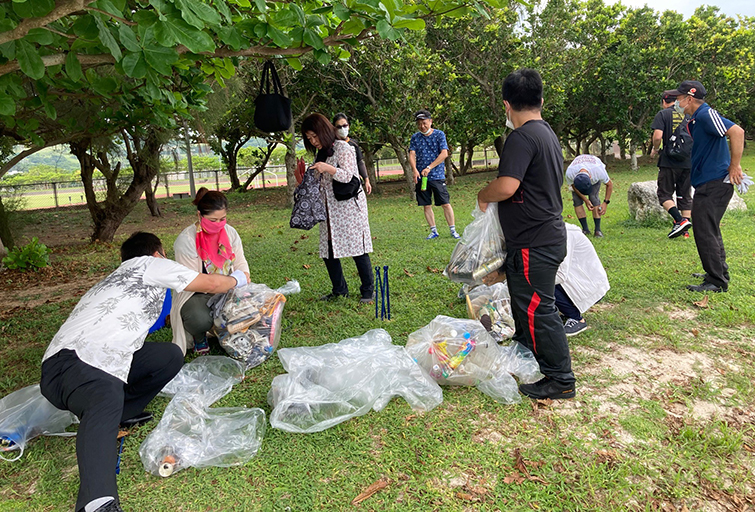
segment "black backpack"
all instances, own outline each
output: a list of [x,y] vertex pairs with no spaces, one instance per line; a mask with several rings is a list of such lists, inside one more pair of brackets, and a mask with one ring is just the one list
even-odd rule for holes
[[283,89],[272,61],[268,60],[264,65],[260,86],[260,92],[255,101],[254,124],[261,131],[270,133],[288,130],[292,123],[291,100],[283,95]]
[[679,161],[683,161],[690,158],[693,141],[689,128],[689,120],[685,118],[677,127],[674,132],[669,138],[669,143],[666,149],[666,155],[672,160]]

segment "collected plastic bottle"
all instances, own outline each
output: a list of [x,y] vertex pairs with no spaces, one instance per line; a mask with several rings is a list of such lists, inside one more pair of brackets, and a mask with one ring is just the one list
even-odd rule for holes
[[425,191],[427,190],[427,186],[428,180],[427,176],[423,176],[421,182],[421,191]]

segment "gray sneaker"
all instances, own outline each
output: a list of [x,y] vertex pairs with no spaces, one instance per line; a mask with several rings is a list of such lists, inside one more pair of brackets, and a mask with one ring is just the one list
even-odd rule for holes
[[567,337],[574,336],[588,329],[588,325],[584,319],[581,321],[574,319],[567,319],[564,325],[564,330]]

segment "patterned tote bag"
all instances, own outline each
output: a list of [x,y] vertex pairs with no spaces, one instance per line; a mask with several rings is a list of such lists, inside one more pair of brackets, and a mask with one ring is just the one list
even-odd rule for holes
[[294,194],[294,204],[290,224],[291,228],[308,230],[314,227],[318,223],[326,220],[326,210],[320,194],[319,178],[313,169],[307,169],[300,184],[296,188]]

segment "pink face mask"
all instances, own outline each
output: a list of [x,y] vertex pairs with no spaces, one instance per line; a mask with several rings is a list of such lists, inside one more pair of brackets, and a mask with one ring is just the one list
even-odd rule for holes
[[213,235],[220,233],[226,225],[226,219],[217,222],[213,222],[203,216],[200,221],[200,225],[203,231],[208,234]]

